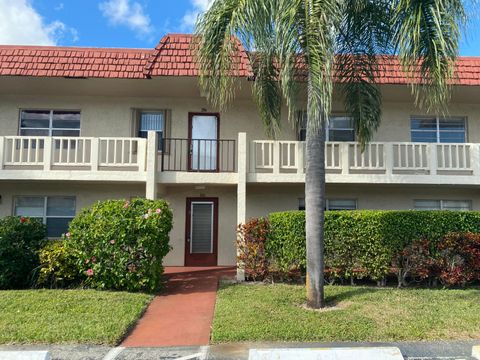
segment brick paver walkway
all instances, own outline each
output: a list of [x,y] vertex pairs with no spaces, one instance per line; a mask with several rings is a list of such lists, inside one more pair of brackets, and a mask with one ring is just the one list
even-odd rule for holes
[[165,273],[168,278],[166,291],[154,298],[142,318],[138,322],[130,334],[124,341],[122,346],[131,347],[183,346],[200,346],[209,344],[211,327],[213,318],[218,282],[220,278],[225,277],[234,278],[236,269],[229,267],[199,267],[195,268],[177,267],[167,267]]

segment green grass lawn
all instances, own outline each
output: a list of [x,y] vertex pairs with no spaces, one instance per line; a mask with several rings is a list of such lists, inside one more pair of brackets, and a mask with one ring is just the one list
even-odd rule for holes
[[218,294],[213,329],[213,341],[217,343],[235,341],[385,341],[475,339],[480,339],[480,289],[456,290],[414,289],[385,289],[365,287],[330,286],[326,288],[327,301],[331,304],[336,304],[338,310],[316,312],[302,307],[305,301],[304,287],[293,285],[229,285],[221,288]]
[[0,344],[19,343],[74,343],[115,344],[122,338],[127,330],[140,316],[152,298],[150,295],[119,292],[114,292],[87,290],[26,290],[22,291],[0,291]]

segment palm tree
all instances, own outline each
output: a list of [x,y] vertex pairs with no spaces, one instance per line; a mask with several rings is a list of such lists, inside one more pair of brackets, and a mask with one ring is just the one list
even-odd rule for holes
[[234,97],[240,83],[234,75],[240,65],[236,54],[240,42],[249,54],[254,74],[253,95],[268,135],[275,136],[279,130],[282,104],[287,104],[289,121],[296,123],[299,100],[306,91],[307,101],[306,174],[305,198],[306,204],[307,270],[307,304],[314,308],[325,307],[323,283],[324,257],[323,233],[325,198],[325,134],[331,107],[333,84],[337,83],[345,102],[345,107],[354,119],[357,137],[363,148],[380,124],[382,95],[377,81],[381,75],[382,63],[386,56],[395,55],[409,79],[417,105],[429,111],[445,111],[449,96],[449,85],[454,73],[461,27],[466,21],[465,3],[461,0],[214,0],[209,10],[198,18],[196,29],[197,41],[197,58],[201,72],[200,84],[213,106],[224,108]]

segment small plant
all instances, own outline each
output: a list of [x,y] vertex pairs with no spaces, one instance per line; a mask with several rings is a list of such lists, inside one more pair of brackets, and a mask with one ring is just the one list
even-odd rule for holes
[[254,280],[262,280],[267,277],[269,269],[269,262],[267,258],[265,246],[268,238],[269,228],[268,220],[261,218],[254,218],[249,220],[246,224],[239,224],[237,232],[237,238],[238,260],[244,267],[246,278]]
[[37,252],[41,247],[42,243],[46,236],[46,227],[40,220],[26,217],[7,217],[0,220],[0,289],[23,288],[30,286],[34,283],[34,270],[39,266],[39,261]]
[[451,233],[446,235],[438,244],[439,257],[437,263],[439,271],[439,279],[444,285],[451,286],[464,286],[470,282],[480,280],[480,233]]
[[90,208],[82,211],[71,223],[66,238],[69,242],[68,247],[73,250],[73,255],[77,260],[77,268],[83,277],[85,286],[101,289],[155,292],[160,287],[163,270],[162,260],[171,249],[169,242],[169,233],[172,227],[172,212],[166,202],[162,200],[149,200],[138,198],[130,201],[120,200],[111,200],[97,203]]
[[68,241],[64,239],[60,240],[53,240],[48,243],[39,251],[40,267],[39,275],[37,281],[37,286],[45,286],[51,288],[63,288],[72,286],[80,283],[82,278],[79,273],[76,263],[76,259],[73,252],[68,246]]
[[427,240],[419,240],[421,241],[416,241],[406,247],[395,256],[392,262],[392,266],[396,271],[398,282],[398,287],[408,286],[410,281],[422,281],[430,277],[435,262],[430,251],[431,243]]

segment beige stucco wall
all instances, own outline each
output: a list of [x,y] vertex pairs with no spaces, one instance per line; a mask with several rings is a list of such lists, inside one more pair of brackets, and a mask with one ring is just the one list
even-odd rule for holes
[[185,228],[186,210],[186,199],[189,197],[218,197],[218,203],[219,225],[218,232],[218,265],[235,265],[235,254],[236,218],[237,207],[236,196],[236,186],[210,186],[200,189],[196,189],[195,186],[172,186],[164,189],[163,193],[161,197],[168,201],[173,211],[174,217],[174,226],[170,235],[170,243],[174,249],[167,256],[165,260],[165,265],[184,265]]
[[[16,83],[15,93],[9,92],[0,83],[0,135],[18,135],[19,110],[36,108],[53,109],[72,109],[81,110],[81,136],[133,136],[132,117],[132,109],[172,109],[172,137],[186,138],[188,134],[188,112],[218,112],[200,94],[195,79],[159,79],[152,82],[137,82],[89,80],[69,81],[62,79],[51,79],[47,82],[40,79],[20,79]],[[410,141],[410,115],[423,115],[426,113],[415,107],[407,87],[383,88],[384,98],[381,125],[374,137],[374,141]],[[265,132],[254,103],[251,99],[249,88],[250,84],[246,82],[240,95],[236,97],[231,106],[220,114],[220,136],[224,139],[236,139],[238,132],[247,132],[249,139],[266,139]],[[449,113],[453,116],[465,116],[468,120],[468,142],[480,142],[480,106],[476,100],[477,87],[457,88],[456,94],[449,107]],[[278,139],[296,139],[295,132],[286,119],[286,108],[283,112],[282,131]],[[341,98],[336,94],[332,108],[334,113],[344,113]],[[29,87],[29,83],[39,83],[38,85]]]
[[[132,136],[132,109],[172,109],[172,137],[186,138],[188,134],[188,112],[216,112],[194,88],[194,80],[180,80],[167,86],[150,82],[151,89],[129,82],[108,82],[96,81],[100,86],[91,86],[90,80],[68,81],[51,79],[47,88],[37,81],[35,87],[15,88],[16,93],[4,92],[0,83],[0,135],[18,135],[19,108],[74,109],[82,110],[81,136]],[[159,195],[169,201],[174,213],[174,227],[171,233],[172,251],[165,260],[166,265],[184,265],[185,225],[186,197],[219,197],[219,232],[218,265],[235,265],[235,235],[237,212],[237,186],[199,185],[192,185],[174,185],[161,187]],[[359,209],[412,209],[414,199],[439,199],[472,200],[474,210],[480,210],[480,192],[475,188],[436,186],[340,185],[327,184],[327,198],[357,199]],[[145,196],[145,184],[111,184],[68,182],[0,182],[0,217],[12,214],[13,195],[73,195],[77,197],[77,211],[97,200]],[[406,88],[390,92],[386,92],[381,125],[374,137],[374,141],[410,141],[410,116],[424,113],[415,108]],[[300,184],[283,185],[271,184],[247,184],[247,217],[264,216],[273,211],[297,209],[299,198],[304,196],[304,186]],[[224,139],[236,139],[238,132],[247,132],[249,140],[266,138],[263,126],[247,90],[228,109],[220,114],[220,137]],[[462,90],[471,96],[458,96],[450,107],[450,114],[456,116],[466,116],[468,120],[468,142],[480,142],[480,104],[476,104],[475,87]],[[285,110],[280,139],[296,139],[295,133],[285,117]],[[342,113],[341,101],[336,100],[333,106],[334,112]],[[76,84],[83,84],[83,88],[75,90]],[[55,89],[56,82],[63,84],[61,88]]]
[[[480,210],[480,191],[476,188],[470,188],[450,186],[402,186],[380,185],[326,185],[326,194],[328,199],[356,199],[358,209],[408,210],[414,208],[414,200],[432,199],[439,200],[471,200],[473,210]],[[304,197],[304,187],[300,185],[251,185],[247,186],[247,218],[265,216],[271,212],[278,211],[294,210],[298,209],[298,199]]]
[[0,182],[0,194],[1,198],[0,205],[0,217],[12,215],[13,209],[13,196],[37,195],[48,196],[76,196],[76,212],[78,213],[82,208],[87,207],[100,200],[115,199],[128,199],[132,197],[145,196],[145,186],[133,184],[110,184],[88,183],[73,183],[45,182],[23,182],[18,181],[12,182]]
[[[188,112],[217,111],[209,106],[204,98],[189,98],[147,97],[139,98],[135,97],[79,96],[65,96],[17,95],[15,96],[1,96],[0,101],[0,135],[18,135],[20,109],[69,109],[81,111],[81,135],[86,137],[97,136],[128,137],[133,135],[133,123],[132,109],[170,109],[172,115],[170,136],[176,138],[188,138]],[[226,110],[220,114],[220,139],[237,139],[238,132],[246,132],[259,139],[265,139],[263,126],[252,100],[246,99],[239,99]],[[285,119],[282,127],[284,131],[280,138],[287,139],[295,139],[293,128]]]
[[[381,124],[372,141],[388,141],[407,142],[411,141],[410,132],[410,120],[411,116],[425,115],[425,113],[414,106],[413,102],[398,102],[388,101],[383,104]],[[480,142],[480,104],[452,103],[449,107],[449,115],[457,117],[466,117],[467,121],[467,142],[477,143]]]

